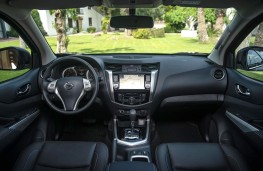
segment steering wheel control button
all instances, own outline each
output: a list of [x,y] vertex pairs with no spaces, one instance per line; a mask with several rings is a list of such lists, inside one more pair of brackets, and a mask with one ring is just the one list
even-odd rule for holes
[[56,85],[57,80],[53,81],[48,84],[47,91],[50,93],[55,93]]
[[113,88],[116,89],[120,88],[119,87],[119,85],[120,84],[117,83],[113,84]]
[[90,91],[91,89],[91,84],[89,80],[87,79],[83,79],[84,90],[86,91]]
[[145,88],[148,89],[150,89],[151,85],[150,82],[146,82],[145,84]]
[[64,85],[64,88],[67,90],[71,90],[74,86],[75,85],[70,82],[66,82]]

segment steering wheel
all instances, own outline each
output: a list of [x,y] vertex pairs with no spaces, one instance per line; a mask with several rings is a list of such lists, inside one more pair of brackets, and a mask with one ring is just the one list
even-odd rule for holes
[[[58,112],[62,114],[70,115],[79,113],[87,109],[94,101],[97,95],[99,89],[98,76],[94,69],[89,63],[82,59],[77,57],[71,56],[73,57],[65,57],[59,58],[53,61],[47,68],[43,76],[42,91],[44,99],[51,108]],[[48,81],[50,77],[52,71],[56,66],[60,65],[65,62],[70,62],[79,63],[87,67],[94,77],[94,79],[92,82],[88,79],[76,76],[74,77],[65,77],[55,80]],[[49,98],[50,94],[55,94],[59,98],[63,105],[63,109],[56,106]],[[85,105],[78,109],[80,102],[87,92],[91,92],[92,94],[90,99]]]

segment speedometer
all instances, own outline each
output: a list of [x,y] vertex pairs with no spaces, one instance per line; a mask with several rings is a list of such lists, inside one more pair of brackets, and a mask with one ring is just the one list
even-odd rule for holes
[[77,72],[74,67],[71,67],[64,69],[62,73],[62,77],[66,77],[77,76]]

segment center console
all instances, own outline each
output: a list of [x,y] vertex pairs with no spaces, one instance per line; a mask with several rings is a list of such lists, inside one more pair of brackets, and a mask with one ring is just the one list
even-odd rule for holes
[[116,151],[117,161],[128,161],[132,162],[143,161],[149,163],[151,162],[151,157],[149,141],[150,129],[151,122],[150,121],[149,105],[153,99],[158,76],[159,64],[117,64],[105,63],[106,71],[107,83],[114,113],[113,125],[114,133],[114,140]]
[[108,76],[109,88],[110,90],[111,100],[117,103],[127,105],[137,105],[144,104],[152,100],[157,78],[158,70],[158,64],[144,65],[131,65],[123,64],[125,65],[108,64],[106,72]]

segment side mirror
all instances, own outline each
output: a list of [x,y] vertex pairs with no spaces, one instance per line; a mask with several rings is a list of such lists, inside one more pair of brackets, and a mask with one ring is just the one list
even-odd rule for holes
[[27,68],[30,66],[31,56],[29,52],[24,49],[16,47],[6,47],[8,48],[4,48],[0,49],[0,70],[19,70]]
[[253,46],[249,47],[247,47],[242,49],[238,51],[237,56],[237,67],[244,70],[261,71],[263,71],[263,47]]

